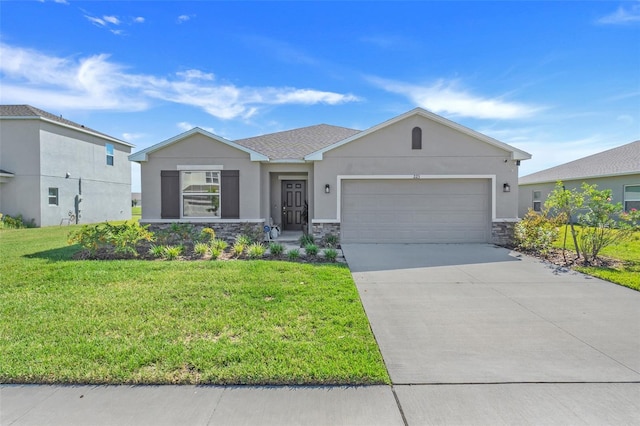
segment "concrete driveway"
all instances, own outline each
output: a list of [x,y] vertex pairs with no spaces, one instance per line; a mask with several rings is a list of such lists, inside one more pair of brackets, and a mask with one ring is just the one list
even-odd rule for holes
[[[640,416],[640,293],[623,287],[577,273],[552,267],[536,259],[490,245],[347,244],[342,247],[391,377],[399,401],[410,424],[425,422],[446,423],[506,423],[531,421],[531,414],[521,410],[529,402],[536,413],[548,416],[532,423],[561,419],[560,423],[616,423],[635,422]],[[491,407],[491,414],[481,422],[487,407]],[[608,410],[602,405],[615,407],[615,416]],[[456,401],[468,408],[460,411]],[[437,418],[458,420],[437,422]]]

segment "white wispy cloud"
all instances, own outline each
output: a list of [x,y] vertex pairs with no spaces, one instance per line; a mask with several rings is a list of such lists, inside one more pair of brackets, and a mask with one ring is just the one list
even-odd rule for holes
[[433,83],[424,85],[408,83],[374,77],[367,77],[371,83],[387,91],[405,96],[416,105],[439,114],[482,119],[514,119],[531,117],[543,108],[539,106],[507,101],[499,97],[486,97],[472,93],[462,88],[457,81],[440,79]]
[[148,136],[142,133],[130,133],[126,132],[122,134],[122,139],[129,142],[133,142],[133,141],[141,139]]
[[597,20],[597,23],[602,24],[618,25],[621,24],[628,24],[636,22],[640,22],[640,2],[635,2],[637,3],[629,5],[626,7],[621,5],[613,12]]
[[190,15],[185,14],[178,16],[177,21],[180,24],[188,21],[195,17],[197,15]]
[[133,24],[140,24],[145,22],[145,18],[140,16],[136,17],[132,17],[120,18],[114,15],[103,15],[102,17],[94,16],[83,10],[84,16],[87,20],[96,26],[102,28],[109,30],[112,33],[116,35],[123,35],[127,33],[124,30],[118,27],[125,25],[129,26]]
[[145,110],[154,102],[163,101],[193,106],[201,109],[213,116],[221,119],[246,118],[255,114],[263,107],[271,105],[298,104],[306,105],[319,104],[335,105],[360,100],[355,95],[304,88],[282,87],[240,87],[230,83],[218,82],[213,74],[193,69],[177,72],[173,77],[162,77],[151,75],[130,73],[125,66],[112,62],[106,53],[79,58],[64,58],[52,56],[38,51],[0,43],[0,74],[2,85],[0,103],[32,103],[39,106],[56,109],[104,109],[126,111]]
[[188,122],[178,122],[177,125],[178,128],[183,131],[188,131],[196,127],[198,127],[204,130],[215,134],[215,132],[214,128],[205,126],[197,126],[192,124]]

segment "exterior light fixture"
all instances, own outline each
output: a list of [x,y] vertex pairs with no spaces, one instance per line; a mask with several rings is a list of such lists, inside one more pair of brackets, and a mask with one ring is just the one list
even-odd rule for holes
[[503,186],[503,192],[507,193],[510,192],[511,189],[509,184],[508,183],[504,183]]
[[330,185],[328,184],[326,184],[324,190],[325,193],[328,194],[330,193]]

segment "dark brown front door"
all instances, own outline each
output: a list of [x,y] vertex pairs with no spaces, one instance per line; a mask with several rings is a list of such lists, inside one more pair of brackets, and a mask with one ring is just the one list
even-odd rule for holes
[[306,181],[300,180],[282,180],[282,220],[283,230],[301,230],[306,223],[307,218],[303,217],[306,212],[305,204],[306,200]]

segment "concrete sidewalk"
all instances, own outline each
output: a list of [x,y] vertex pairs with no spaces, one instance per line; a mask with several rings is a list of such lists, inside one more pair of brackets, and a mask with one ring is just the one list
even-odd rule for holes
[[386,386],[350,387],[256,387],[188,386],[57,386],[35,385],[1,385],[0,390],[0,425],[63,425],[67,426],[84,425],[269,425],[346,425],[404,425],[391,388]]
[[[76,426],[93,425],[231,425],[313,425],[383,425],[387,426],[416,425],[623,425],[637,425],[640,408],[640,383],[591,383],[587,384],[516,384],[418,385],[352,387],[228,387],[206,386],[80,386],[0,385],[0,425]],[[402,401],[402,410],[396,401]]]

